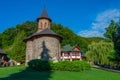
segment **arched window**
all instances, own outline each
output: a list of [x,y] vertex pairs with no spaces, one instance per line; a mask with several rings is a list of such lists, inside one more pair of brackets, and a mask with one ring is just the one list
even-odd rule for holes
[[50,28],[50,23],[48,23],[48,28]]
[[43,29],[43,25],[41,21],[40,25],[40,29]]
[[45,22],[44,28],[47,28],[47,23]]

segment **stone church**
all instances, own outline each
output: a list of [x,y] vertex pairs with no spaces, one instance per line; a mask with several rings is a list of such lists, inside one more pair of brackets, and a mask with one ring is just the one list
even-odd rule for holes
[[37,59],[48,60],[52,60],[53,62],[57,62],[59,61],[61,57],[60,52],[61,54],[61,49],[60,44],[62,40],[62,37],[59,35],[58,35],[50,29],[50,24],[52,21],[49,17],[47,13],[45,7],[40,17],[38,19],[37,17],[38,26],[38,30],[33,34],[25,39],[24,40],[26,43],[26,65],[30,60]]

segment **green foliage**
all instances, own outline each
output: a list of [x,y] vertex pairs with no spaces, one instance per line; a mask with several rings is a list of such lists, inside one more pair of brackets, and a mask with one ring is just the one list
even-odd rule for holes
[[117,62],[119,66],[120,62],[120,23],[115,23],[112,19],[110,24],[106,29],[106,33],[103,35],[113,42],[114,46],[114,51],[115,49],[114,55],[115,59],[113,61]]
[[116,33],[114,44],[114,47],[117,54],[115,54],[119,57],[117,58],[119,62],[120,60],[120,23],[119,23]]
[[62,71],[81,71],[88,70],[92,67],[89,66],[91,65],[84,61],[71,61],[73,62],[69,61],[60,61],[62,62],[54,63],[53,62],[53,67],[52,65],[53,70]]
[[19,32],[19,33],[16,37],[13,44],[12,53],[11,52],[10,57],[14,60],[18,62],[24,63],[25,61],[25,43],[23,41],[24,36],[25,38],[25,33],[26,32],[23,31]]
[[10,28],[6,30],[2,33],[1,37],[2,35],[2,48],[5,48],[13,44],[14,40],[14,38],[16,35],[16,33],[15,28]]
[[[15,56],[16,57],[12,57],[16,54],[13,53],[18,53],[18,52],[14,52],[17,51],[19,50],[20,53],[19,54],[23,54],[24,53],[25,55],[24,50],[20,48],[24,48],[26,46],[24,45],[17,45],[16,42],[17,44],[16,40],[17,42],[17,37],[15,37],[19,35],[19,36],[22,34],[18,34],[22,32],[20,31],[24,31],[25,35],[24,33],[24,37],[23,37],[19,40],[23,40],[26,36],[27,37],[31,35],[37,31],[37,23],[35,22],[30,22],[28,21],[22,24],[20,24],[13,28],[9,28],[2,33],[0,35],[0,48],[1,48],[6,52],[8,53],[10,58],[15,58],[15,60],[19,61],[19,58]],[[81,37],[77,35],[74,33],[73,32],[73,31],[59,24],[52,23],[51,25],[51,29],[56,33],[62,36],[63,38],[61,45],[62,46],[67,45],[65,44],[70,44],[71,46],[75,46],[77,44],[83,52],[86,52],[87,50],[88,43],[89,44],[94,40],[102,40],[98,38],[87,38]],[[19,48],[18,48],[15,48],[15,43],[18,47],[19,46]],[[21,51],[21,53],[20,50],[23,50],[23,51]],[[22,58],[24,57],[25,58],[23,55]],[[13,48],[15,49],[12,49]]]
[[114,48],[112,43],[111,42],[107,42],[102,41],[98,42],[92,42],[88,47],[88,51],[86,52],[87,56],[87,58],[88,60],[96,63],[100,65],[105,65],[114,66],[113,63],[109,58],[110,56],[114,54],[115,53],[111,53],[113,52],[113,48]]
[[0,33],[0,48],[2,48],[2,35]]
[[94,42],[98,42],[102,40],[108,42],[110,42],[108,39],[99,37],[89,37],[91,38],[87,38],[87,40],[89,43]]
[[37,31],[37,23],[35,22],[30,22],[28,21],[22,24],[17,25],[16,28],[16,32],[18,33],[22,31],[26,32],[25,33],[26,38],[27,37],[31,35],[35,32]]
[[104,33],[104,36],[113,41],[114,41],[115,36],[117,28],[117,26],[113,20],[112,19],[110,24],[106,29],[105,27],[106,33]]
[[25,43],[23,41],[24,38],[27,37],[33,33],[37,30],[37,23],[35,22],[30,22],[28,21],[22,24],[17,25],[15,28],[9,28],[2,33],[1,35],[0,33],[0,40],[1,44],[0,42],[0,48],[2,48],[7,52],[9,57],[16,60],[17,61],[21,62],[22,64],[24,62],[25,58]]
[[72,61],[74,62],[67,61],[63,61],[55,63],[53,63],[50,61],[45,61],[38,59],[34,59],[36,60],[30,60],[32,61],[28,62],[29,67],[35,70],[40,71],[48,71],[52,70],[59,71],[81,71],[88,70],[92,67],[89,66],[91,65],[87,63],[88,62],[80,61]]
[[59,24],[53,24],[55,23],[51,24],[51,29],[56,33],[62,36],[63,38],[61,45],[61,46],[65,46],[66,44],[70,44],[71,46],[75,46],[77,44],[81,49],[82,50],[85,52],[87,51],[87,47],[89,43],[89,41],[91,41],[90,39],[88,42],[88,39],[83,37],[81,37],[73,33],[74,32],[69,29]]
[[0,35],[0,39],[2,43],[0,44],[2,44],[2,48],[6,48],[7,47],[8,48],[13,44],[16,37],[16,34],[17,36],[19,32],[20,33],[22,31],[26,32],[25,33],[25,37],[27,37],[32,34],[37,30],[37,23],[35,22],[30,22],[28,21],[22,24],[17,25],[14,29],[13,27],[6,29],[8,30],[6,30],[1,34]]
[[63,38],[62,44],[61,45],[63,46],[67,44],[73,45],[77,44],[75,42],[75,39],[77,35],[74,34],[71,30],[67,28],[62,26],[63,25],[57,24],[51,24],[51,29],[56,33],[62,36]]
[[45,61],[38,59],[33,59],[35,60],[30,60],[32,61],[28,62],[29,67],[35,70],[40,71],[50,71],[51,69],[52,62],[50,61]]

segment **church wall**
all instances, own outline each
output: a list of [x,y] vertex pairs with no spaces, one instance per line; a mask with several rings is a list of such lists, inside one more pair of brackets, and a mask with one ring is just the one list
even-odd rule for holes
[[58,39],[53,37],[46,36],[38,38],[33,41],[34,45],[34,52],[35,50],[34,54],[37,56],[34,58],[41,59],[41,55],[43,51],[43,46],[45,46],[47,50],[46,51],[51,58],[50,60],[54,61],[58,61],[60,52],[60,46],[59,48],[60,44],[60,43]]
[[33,42],[31,41],[27,41],[26,46],[26,63],[33,59],[32,54],[33,56],[33,44],[32,46]]
[[[58,62],[60,59],[59,60],[60,56],[60,42],[58,38],[46,36],[41,37],[37,38],[32,41],[28,41],[27,43],[26,52],[26,62],[27,62],[32,59],[41,59],[42,52],[45,51],[46,51],[50,57],[49,61],[50,60],[52,60],[54,62]],[[46,49],[46,50],[43,49],[44,46]],[[28,58],[29,57],[31,58]]]

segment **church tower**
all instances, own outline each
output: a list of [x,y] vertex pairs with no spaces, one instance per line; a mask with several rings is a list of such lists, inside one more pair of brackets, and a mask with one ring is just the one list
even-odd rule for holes
[[50,60],[54,62],[56,62],[60,61],[61,57],[60,52],[61,54],[60,42],[61,44],[62,38],[62,37],[54,32],[50,29],[50,24],[52,20],[49,18],[47,12],[45,8],[44,9],[40,17],[38,19],[37,17],[38,25],[38,30],[34,33],[28,37],[24,39],[24,41],[26,44],[26,66],[27,64],[30,60],[37,59],[46,60]]
[[37,19],[38,24],[38,28],[37,32],[39,32],[47,28],[50,29],[50,24],[52,20],[49,18],[45,7],[40,17],[38,18]]

